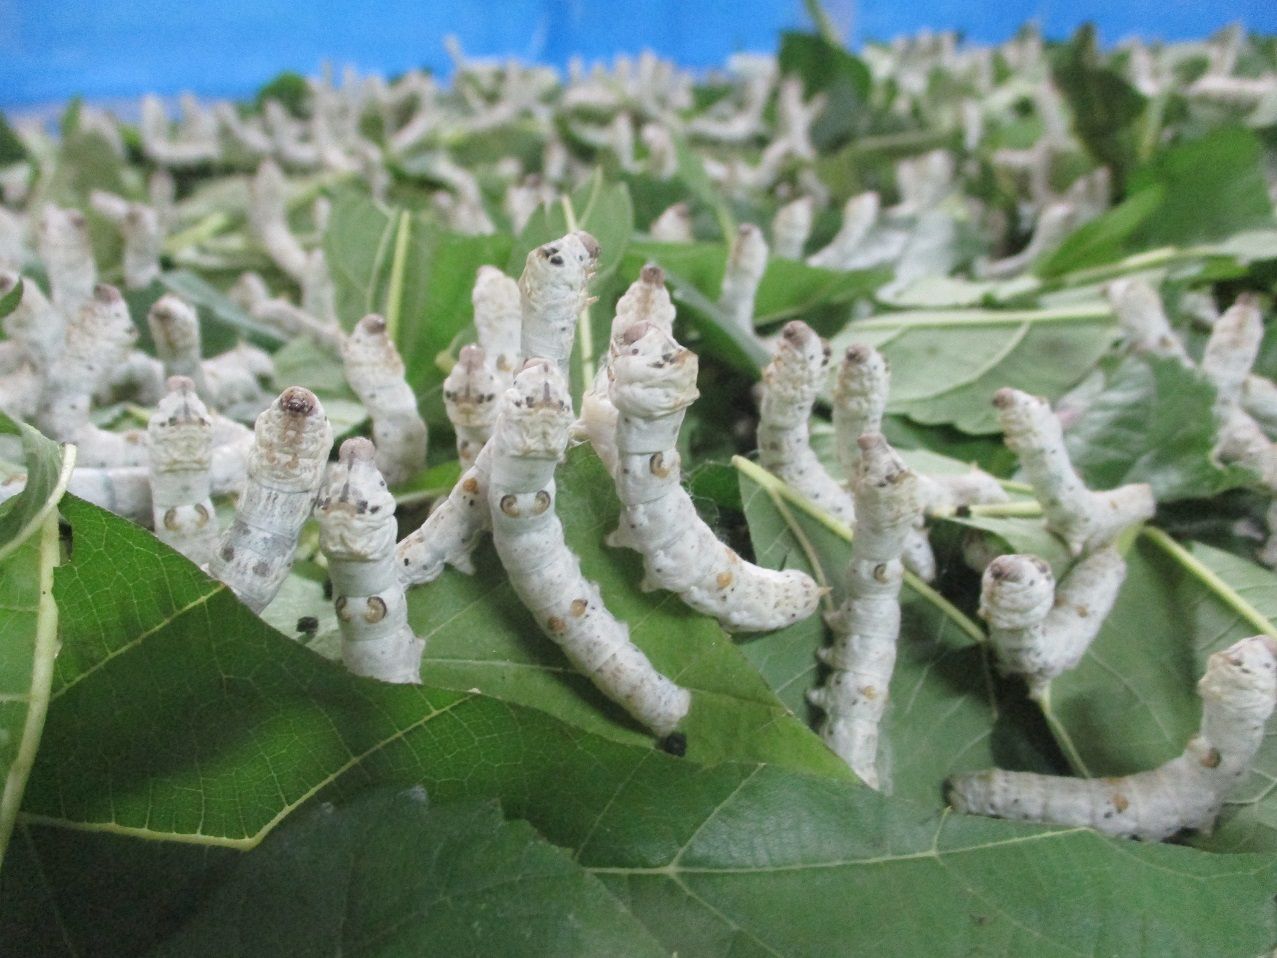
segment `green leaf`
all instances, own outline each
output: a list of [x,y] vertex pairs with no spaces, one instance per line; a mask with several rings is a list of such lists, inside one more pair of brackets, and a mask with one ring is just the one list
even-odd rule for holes
[[25,280],[20,276],[18,281],[10,291],[0,298],[0,318],[8,316],[15,310],[21,302],[24,291]]
[[256,106],[260,109],[267,100],[276,100],[294,116],[303,117],[309,113],[310,87],[306,77],[291,71],[283,71],[262,86],[256,96]]
[[1148,482],[1159,501],[1204,497],[1232,488],[1253,484],[1255,479],[1245,468],[1218,465],[1212,454],[1217,438],[1217,427],[1212,412],[1217,394],[1210,383],[1175,359],[1150,356],[1127,356],[1106,380],[1104,389],[1089,402],[1080,419],[1068,428],[1066,439],[1072,461],[1089,486],[1106,490],[1129,482]]
[[[1116,605],[1080,666],[1051,683],[1050,708],[1073,744],[1085,770],[1093,775],[1120,775],[1157,766],[1180,753],[1200,723],[1200,701],[1194,689],[1210,654],[1242,638],[1266,630],[1277,637],[1277,586],[1272,571],[1216,549],[1196,543],[1181,548],[1160,531],[1146,531],[1127,554],[1128,573]],[[1216,849],[1277,851],[1277,799],[1271,785],[1277,778],[1277,737],[1268,736],[1249,779],[1232,797],[1236,805],[1225,812],[1225,825],[1212,837],[1200,837],[1197,844]],[[1191,565],[1199,564],[1221,581],[1214,588]],[[1239,598],[1254,613],[1248,618],[1240,613],[1234,598]]]
[[28,160],[28,152],[21,139],[13,129],[4,113],[0,110],[0,167]]
[[1113,69],[1102,64],[1094,25],[1084,24],[1071,41],[1054,51],[1051,61],[1052,79],[1073,110],[1073,130],[1096,162],[1109,168],[1113,175],[1115,187],[1121,192],[1128,173],[1138,158],[1139,123],[1149,102]]
[[22,492],[0,507],[0,627],[0,859],[2,864],[43,730],[58,643],[58,610],[51,595],[53,571],[59,557],[57,504],[62,497],[74,463],[74,446],[63,449],[26,424],[17,425],[0,413],[0,432],[21,434],[28,478]]
[[1013,387],[1055,400],[1086,374],[1106,351],[1115,334],[1115,321],[1108,305],[1084,304],[1040,310],[1009,311],[977,310],[925,311],[891,313],[849,324],[831,343],[836,354],[855,341],[879,348],[891,363],[893,376],[889,410],[927,424],[950,423],[967,433],[987,433],[999,430],[991,398],[1000,387]]
[[[338,193],[325,237],[325,251],[336,288],[338,313],[343,326],[348,329],[367,313],[382,313],[395,331],[395,340],[405,363],[407,379],[415,392],[429,402],[438,391],[447,372],[436,361],[473,319],[470,295],[479,265],[503,263],[509,256],[510,238],[501,235],[467,236],[444,231],[420,214],[382,208],[369,197],[351,189]],[[434,423],[443,420],[441,407],[429,417]]]
[[340,807],[313,806],[240,861],[228,881],[211,895],[197,916],[153,955],[196,958],[202,955],[237,958],[341,954],[448,954],[660,955],[664,953],[646,929],[591,875],[523,822],[503,822],[498,805],[492,802],[429,807],[423,788],[395,793],[385,789],[368,792]]
[[[619,524],[619,506],[610,477],[589,447],[575,449],[557,473],[560,512],[569,546],[580,556],[585,576],[599,584],[608,610],[630,625],[631,637],[659,670],[693,692],[693,708],[681,728],[687,733],[689,760],[707,764],[727,760],[767,761],[798,770],[847,777],[846,769],[819,740],[790,715],[714,620],[689,610],[672,592],[642,592],[643,563],[636,552],[604,547],[602,538]],[[634,744],[650,743],[650,736],[573,669],[518,601],[489,542],[477,554],[473,577],[450,571],[434,583],[414,589],[409,594],[410,622],[427,643],[424,673],[432,685],[460,691],[477,690],[489,696],[539,709],[595,734]]]
[[870,72],[865,63],[841,46],[815,35],[787,32],[782,34],[778,61],[781,75],[796,75],[802,79],[806,99],[823,91],[829,101],[811,129],[814,146],[823,151],[838,148],[854,133],[863,128],[872,81]]
[[1165,198],[1165,188],[1157,183],[1128,198],[1101,216],[1084,224],[1068,236],[1060,246],[1033,266],[1034,273],[1046,279],[1058,278],[1072,271],[1115,261],[1122,257],[1130,239],[1145,221],[1160,208]]

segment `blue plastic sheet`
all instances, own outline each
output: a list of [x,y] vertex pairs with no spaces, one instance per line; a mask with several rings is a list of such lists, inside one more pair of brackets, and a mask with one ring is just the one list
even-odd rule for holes
[[[442,37],[454,33],[470,55],[506,55],[562,65],[574,54],[595,60],[648,47],[690,66],[715,66],[736,50],[774,50],[778,31],[806,24],[801,3],[760,0],[449,0],[392,0],[355,4],[310,0],[241,0],[208,4],[190,0],[0,0],[0,107],[47,103],[78,94],[97,99],[132,97],[149,90],[171,95],[187,89],[208,96],[245,95],[285,68],[313,74],[323,62],[391,73],[415,66],[448,72]],[[1035,18],[1050,36],[1064,36],[1086,19],[1098,23],[1107,42],[1132,34],[1172,39],[1202,36],[1234,20],[1264,32],[1277,32],[1277,0],[1241,0],[1228,4],[1191,0],[1074,0],[986,3],[952,0],[913,4],[884,0],[862,3],[838,0],[824,5],[855,42],[923,29],[956,29],[981,42],[1004,40],[1024,21]]]

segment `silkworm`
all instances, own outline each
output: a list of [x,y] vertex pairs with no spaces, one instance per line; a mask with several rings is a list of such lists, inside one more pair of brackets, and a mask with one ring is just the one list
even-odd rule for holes
[[254,235],[278,267],[291,278],[301,284],[305,275],[307,256],[306,252],[289,228],[286,203],[287,183],[279,168],[272,160],[262,162],[250,184],[249,223]]
[[827,620],[834,634],[833,644],[820,655],[831,670],[822,686],[808,693],[809,702],[826,712],[820,731],[823,738],[868,786],[879,789],[881,781],[878,765],[880,723],[886,707],[900,626],[899,593],[903,578],[902,550],[920,511],[916,478],[881,435],[873,432],[859,437],[861,456],[853,486],[857,518],[851,556],[846,575],[846,599]]
[[1021,466],[1043,508],[1049,528],[1063,539],[1075,557],[1110,543],[1126,527],[1152,517],[1156,505],[1148,484],[1128,484],[1110,491],[1094,492],[1088,489],[1071,465],[1064,443],[1061,424],[1045,400],[1013,389],[1005,388],[998,391],[994,400],[1007,445],[1017,456]]
[[231,526],[222,534],[209,565],[210,574],[227,584],[245,604],[258,613],[274,598],[290,571],[301,528],[310,514],[333,441],[331,427],[316,396],[302,387],[289,387],[258,417],[254,430],[254,443],[248,458],[246,483]]
[[174,375],[166,384],[167,391],[150,418],[148,425],[152,519],[156,537],[201,566],[208,562],[217,538],[217,522],[211,499],[211,470],[213,446],[213,423],[191,379]]
[[522,302],[518,283],[496,267],[486,265],[479,268],[471,297],[478,342],[505,386],[513,380],[521,352]]
[[1032,697],[1041,697],[1054,678],[1075,667],[1091,644],[1114,605],[1126,573],[1126,563],[1113,547],[1104,547],[1084,557],[1072,567],[1057,588],[1049,565],[1039,557],[1028,555],[1002,555],[992,560],[984,570],[979,614],[989,623],[989,640],[1003,672],[1025,677]]
[[579,314],[591,302],[586,288],[597,267],[600,249],[596,240],[589,233],[579,230],[529,252],[518,284],[521,295],[522,320],[520,349],[522,356],[552,359],[566,377]]
[[388,482],[395,484],[408,479],[425,466],[427,447],[427,427],[419,412],[415,395],[405,378],[405,365],[387,332],[385,319],[371,313],[359,321],[342,346],[343,367],[347,381],[368,410],[372,423],[373,440],[376,446],[378,467]]
[[629,637],[628,628],[607,610],[597,585],[583,577],[577,557],[567,546],[555,507],[554,468],[566,449],[573,413],[565,382],[551,362],[532,361],[519,373],[503,401],[491,445],[493,450],[492,477],[488,492],[495,545],[513,587],[542,630],[599,690],[660,737],[672,734],[690,708],[690,694],[656,670]]
[[37,233],[37,247],[48,277],[51,302],[68,317],[75,315],[81,306],[92,298],[97,282],[97,271],[85,216],[77,210],[65,210],[49,204],[41,213]]
[[717,539],[698,515],[682,483],[677,439],[686,410],[696,398],[697,357],[659,327],[639,322],[619,336],[617,354],[613,357],[610,396],[619,413],[615,437],[620,459],[613,479],[624,510],[620,526],[608,543],[636,549],[644,556],[644,589],[664,588],[677,593],[692,608],[715,617],[729,631],[761,631],[778,628],[809,616],[815,609],[821,591],[810,577],[798,570],[774,571],[749,563]]
[[486,506],[491,457],[490,443],[479,450],[472,466],[464,472],[447,497],[436,506],[422,525],[399,542],[396,548],[396,572],[405,587],[433,581],[449,565],[466,574],[472,574],[474,570],[472,555],[484,531],[490,528],[490,515]]
[[740,330],[751,336],[755,335],[754,322],[755,299],[766,268],[769,251],[761,230],[755,224],[745,223],[740,226],[730,248],[718,302],[728,321]]
[[504,385],[480,346],[471,344],[462,348],[458,361],[445,379],[443,385],[443,396],[446,413],[455,432],[458,457],[463,470],[470,469],[479,452],[490,438],[498,410],[498,397]]
[[1211,655],[1197,689],[1203,704],[1201,729],[1190,739],[1183,753],[1155,769],[1117,778],[1082,779],[994,769],[952,776],[947,783],[948,802],[959,812],[1091,828],[1108,835],[1160,842],[1186,829],[1210,830],[1230,793],[1246,775],[1264,739],[1265,725],[1277,701],[1277,666],[1273,639],[1255,635]]
[[405,592],[395,569],[394,553],[397,530],[394,499],[375,464],[376,449],[366,438],[351,438],[342,443],[337,463],[331,465],[316,502],[315,513],[320,529],[320,546],[326,558],[342,641],[342,661],[352,673],[393,683],[419,684],[424,643],[409,627]]
[[815,205],[814,200],[808,196],[802,196],[780,207],[775,215],[772,225],[772,252],[779,258],[793,260],[801,260],[812,229]]
[[691,243],[694,239],[691,214],[687,204],[679,202],[672,205],[660,213],[649,227],[650,236],[658,242],[671,243]]

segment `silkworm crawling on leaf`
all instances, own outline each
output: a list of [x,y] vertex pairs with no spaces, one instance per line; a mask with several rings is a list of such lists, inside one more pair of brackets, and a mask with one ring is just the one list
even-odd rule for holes
[[213,423],[190,378],[175,376],[168,380],[166,393],[157,406],[148,423],[152,525],[158,538],[201,566],[209,561],[217,536],[217,522],[211,499],[211,471],[213,446]]
[[715,617],[729,631],[763,631],[778,628],[811,615],[821,594],[812,578],[797,570],[774,571],[748,563],[717,538],[699,516],[682,484],[677,439],[686,410],[696,398],[697,357],[658,327],[639,322],[620,335],[612,362],[611,400],[619,412],[616,433],[619,462],[613,477],[623,509],[620,526],[608,544],[630,547],[643,554],[645,570],[644,589],[663,588],[677,593],[692,608]]
[[589,233],[578,230],[555,241],[536,248],[528,253],[524,270],[518,282],[522,305],[521,352],[524,357],[538,357],[552,359],[566,377],[579,314],[592,301],[586,289],[596,269],[600,250],[597,241]]
[[649,233],[655,241],[667,243],[691,243],[694,239],[691,215],[687,204],[679,202],[672,205],[666,209],[654,220],[649,228]]
[[979,613],[990,624],[989,640],[1003,672],[1024,676],[1032,697],[1040,698],[1054,678],[1075,667],[1091,644],[1111,610],[1126,575],[1126,563],[1113,547],[1104,547],[1082,558],[1069,570],[1057,588],[1049,564],[1033,555],[1002,555],[992,560],[984,570]]
[[518,283],[495,266],[485,265],[479,268],[471,297],[474,313],[474,322],[479,345],[506,386],[512,381],[519,362],[521,348],[522,309],[521,295]]
[[755,224],[745,223],[740,226],[730,248],[718,302],[729,321],[743,332],[754,335],[754,312],[756,295],[766,269],[769,250],[761,230]]
[[405,587],[434,581],[448,564],[467,575],[474,572],[472,556],[483,532],[490,528],[490,514],[486,505],[491,459],[490,443],[480,449],[471,467],[464,472],[446,499],[438,503],[422,525],[399,542],[396,548],[396,571]]
[[825,469],[810,446],[809,422],[814,402],[828,375],[830,353],[828,344],[803,322],[796,320],[786,324],[776,342],[774,357],[763,372],[757,432],[760,464],[800,493],[842,521],[849,523],[855,520],[852,497]]
[[327,560],[342,641],[342,660],[350,672],[392,683],[419,684],[424,641],[417,637],[408,624],[406,597],[395,568],[396,504],[375,464],[374,444],[363,438],[350,438],[341,445],[338,462],[330,466],[316,502],[315,513],[320,529],[320,546]]
[[246,485],[238,503],[233,524],[222,534],[208,568],[211,575],[227,584],[252,611],[260,612],[275,596],[290,571],[301,528],[310,514],[332,444],[332,431],[319,400],[305,388],[289,387],[256,419],[254,443],[248,457]]
[[809,701],[827,714],[820,730],[823,738],[866,784],[879,789],[879,728],[886,705],[900,627],[899,593],[904,573],[902,552],[920,511],[916,477],[879,433],[868,433],[859,439],[861,458],[853,484],[857,520],[843,604],[827,619],[835,639],[820,657],[832,669],[822,686],[808,693]]
[[812,230],[815,204],[811,197],[803,196],[780,207],[775,215],[772,225],[772,250],[778,258],[801,261],[803,252]]
[[1017,456],[1021,466],[1043,508],[1049,528],[1063,539],[1075,556],[1092,551],[1110,543],[1125,528],[1153,516],[1155,502],[1148,484],[1128,484],[1106,492],[1093,492],[1087,488],[1072,466],[1064,442],[1061,424],[1045,400],[1014,389],[1005,388],[998,391],[994,400],[1007,445]]
[[1119,778],[1080,779],[994,769],[953,776],[946,785],[949,803],[960,812],[1092,828],[1109,835],[1155,841],[1166,839],[1186,829],[1210,831],[1229,795],[1247,773],[1264,738],[1265,725],[1277,702],[1277,664],[1273,639],[1255,635],[1211,655],[1197,688],[1203,704],[1201,726],[1181,755],[1155,769]]
[[445,379],[443,385],[443,396],[446,413],[455,432],[458,456],[463,470],[472,467],[479,452],[490,438],[498,410],[498,398],[503,386],[497,373],[487,361],[482,347],[471,344],[462,348],[458,361]]
[[131,202],[114,194],[94,190],[89,200],[95,211],[112,221],[120,233],[124,243],[123,266],[125,285],[128,289],[144,289],[159,276],[161,251],[164,238],[163,224],[157,211],[146,204]]
[[1129,346],[1137,352],[1175,358],[1189,366],[1191,361],[1179,337],[1175,335],[1166,316],[1160,296],[1148,282],[1137,278],[1113,281],[1108,287],[1106,292]]
[[405,366],[387,331],[385,319],[371,313],[358,322],[342,346],[343,366],[348,383],[366,407],[372,420],[373,439],[376,445],[378,467],[388,482],[395,484],[409,478],[425,466],[427,446],[427,427],[418,410],[416,397],[405,379]]
[[583,393],[579,420],[574,426],[574,434],[587,438],[610,474],[615,472],[618,456],[615,437],[618,414],[611,401],[609,390],[611,356],[616,351],[619,338],[625,329],[638,322],[648,322],[671,335],[676,312],[665,284],[664,274],[659,266],[649,262],[642,269],[638,278],[618,300],[611,328],[609,354],[601,365],[592,383]]
[[492,442],[492,474],[488,497],[492,518],[494,544],[517,594],[544,632],[597,688],[660,737],[672,734],[690,708],[690,694],[657,671],[629,638],[628,628],[607,610],[596,584],[583,577],[576,555],[567,547],[555,506],[554,471],[566,448],[573,416],[571,402],[564,379],[550,362],[532,360],[520,372],[504,398]]

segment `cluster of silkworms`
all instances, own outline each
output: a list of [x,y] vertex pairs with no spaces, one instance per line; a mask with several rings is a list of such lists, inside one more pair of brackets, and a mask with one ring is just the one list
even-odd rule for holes
[[[654,665],[582,572],[557,513],[555,469],[572,440],[588,441],[613,480],[620,520],[606,542],[641,555],[644,589],[665,589],[733,634],[774,630],[813,616],[826,590],[803,571],[765,569],[735,551],[700,517],[683,482],[684,417],[698,396],[699,357],[675,338],[676,311],[660,264],[649,262],[616,302],[606,349],[574,408],[568,364],[603,251],[583,229],[532,247],[517,279],[491,264],[478,270],[471,294],[476,343],[460,344],[441,390],[462,476],[417,528],[400,539],[393,488],[423,473],[429,435],[391,330],[381,315],[340,316],[328,234],[335,188],[355,181],[380,203],[405,184],[424,193],[429,215],[457,234],[519,233],[546,204],[562,203],[600,164],[668,184],[697,164],[721,195],[725,256],[714,316],[734,337],[772,354],[756,393],[758,462],[791,489],[855,531],[819,686],[810,690],[824,740],[869,787],[890,787],[881,730],[901,631],[901,584],[937,577],[927,520],[1007,500],[1003,485],[982,471],[930,476],[910,468],[883,436],[891,375],[885,356],[860,343],[833,357],[826,342],[801,320],[773,332],[759,324],[765,274],[780,259],[831,272],[884,269],[883,300],[959,274],[987,285],[1021,280],[1075,230],[1108,210],[1114,182],[1103,165],[1061,182],[1060,170],[1085,153],[1034,31],[998,47],[964,47],[947,33],[865,48],[876,112],[898,124],[926,123],[926,145],[888,165],[891,185],[845,196],[823,180],[817,147],[830,102],[768,56],[733,56],[709,107],[698,108],[692,74],[649,53],[558,75],[548,69],[466,59],[455,44],[452,87],[414,70],[393,81],[353,73],[310,81],[300,110],[268,96],[257,110],[183,97],[176,120],[158,98],[145,98],[136,132],[147,175],[122,179],[119,194],[95,189],[78,211],[49,202],[37,163],[0,169],[0,295],[21,293],[0,341],[0,410],[80,449],[69,491],[145,525],[260,612],[288,580],[305,523],[314,519],[348,669],[381,682],[419,683],[424,644],[408,623],[407,590],[437,580],[447,567],[473,574],[475,550],[488,534],[513,589],[542,633],[603,694],[679,754],[693,697]],[[998,665],[1042,701],[1054,679],[1080,662],[1116,600],[1126,569],[1115,540],[1154,513],[1148,486],[1090,491],[1068,461],[1060,419],[1044,400],[1006,388],[994,400],[1007,444],[1073,562],[1058,582],[1041,556],[970,554],[983,573],[980,609]],[[1094,782],[993,771],[953,777],[948,794],[960,811],[1074,823],[1151,839],[1209,825],[1253,758],[1276,694],[1272,643],[1250,638],[1211,658],[1201,684],[1203,725],[1180,758],[1146,774]],[[368,417],[370,438],[347,439],[331,463],[332,429],[314,392],[277,379],[273,355],[248,342],[205,357],[199,304],[174,292],[148,296],[177,266],[224,274],[227,299],[273,340],[307,339],[338,363]],[[1218,459],[1247,467],[1270,497],[1277,492],[1277,386],[1252,372],[1263,330],[1258,304],[1246,296],[1217,318],[1198,370],[1217,390]],[[1246,118],[1277,98],[1273,78],[1237,75],[1246,38],[1228,30],[1203,46],[1127,44],[1120,69],[1149,97],[1174,88],[1181,58],[1205,54],[1207,68],[1183,91],[1188,107]],[[1146,282],[1119,280],[1108,291],[1131,348],[1193,363]],[[637,226],[657,244],[705,239],[703,200],[674,202]],[[537,137],[537,150],[476,164],[454,148],[468,138],[514,131]],[[131,137],[110,113],[85,105],[76,126],[123,159]],[[179,183],[212,170],[224,174],[233,214],[193,191],[179,197]],[[829,403],[837,466],[826,467],[811,445],[812,410]],[[988,149],[989,134],[1030,118],[1043,132],[1032,147]],[[113,229],[121,251],[104,284],[93,253],[91,226]],[[108,428],[109,412],[148,410],[145,429]],[[34,156],[56,149],[42,129],[18,124]],[[731,208],[775,210],[769,224],[731,222]],[[1012,202],[995,203],[971,187],[986,174]],[[219,522],[217,503],[236,496],[234,518]],[[0,488],[0,498],[22,487],[16,472]],[[938,69],[953,81],[946,92],[930,82]],[[130,315],[129,300],[147,301],[146,317]],[[1277,533],[1261,555],[1277,565]],[[137,348],[143,318],[153,351]]]

